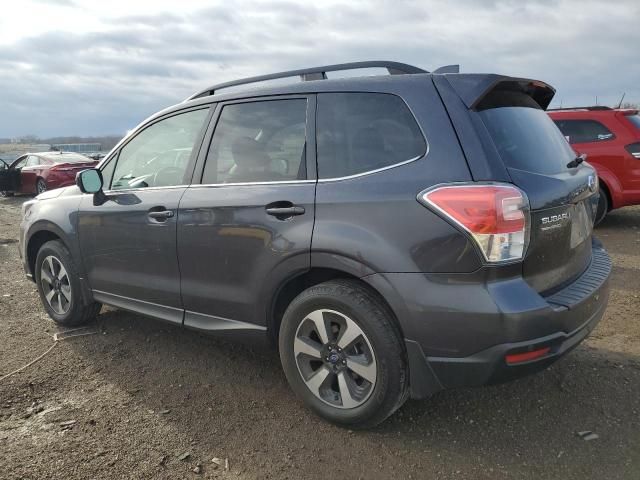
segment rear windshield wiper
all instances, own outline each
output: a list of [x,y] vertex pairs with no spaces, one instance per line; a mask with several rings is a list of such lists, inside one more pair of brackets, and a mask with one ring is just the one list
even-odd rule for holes
[[567,168],[575,168],[585,161],[587,157],[586,154],[581,154],[567,164]]

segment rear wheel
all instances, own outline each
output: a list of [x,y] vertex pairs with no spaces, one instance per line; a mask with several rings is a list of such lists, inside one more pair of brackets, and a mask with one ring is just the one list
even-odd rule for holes
[[99,303],[94,302],[86,306],[82,301],[80,293],[80,285],[76,268],[69,252],[62,242],[57,239],[44,244],[39,251],[36,259],[35,270],[35,276],[38,290],[43,305],[48,314],[56,323],[67,326],[79,325],[92,319],[97,315],[101,307]]
[[387,309],[378,297],[356,281],[336,280],[317,285],[306,290],[293,300],[284,314],[279,336],[280,356],[285,373],[293,390],[312,409],[323,418],[341,425],[359,428],[371,427],[383,421],[405,402],[408,392],[408,381],[406,359],[402,338]]
[[607,192],[604,189],[600,188],[599,193],[599,198],[596,215],[595,226],[602,222],[609,210],[609,201]]
[[37,180],[36,185],[36,194],[38,194],[38,195],[46,191],[47,190],[47,186],[45,181],[41,178]]

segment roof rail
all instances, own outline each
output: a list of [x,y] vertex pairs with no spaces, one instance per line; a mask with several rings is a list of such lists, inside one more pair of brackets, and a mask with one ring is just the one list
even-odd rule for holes
[[420,68],[410,65],[402,63],[389,61],[362,61],[300,69],[246,78],[222,83],[211,86],[190,96],[186,101],[208,96],[212,95],[218,90],[225,88],[271,80],[283,78],[299,76],[302,81],[306,81],[326,79],[326,73],[335,71],[352,70],[370,68],[386,68],[390,75],[405,74],[430,73]]
[[601,111],[612,110],[612,108],[607,106],[589,106],[585,107],[571,107],[557,108],[547,109],[547,111],[561,111],[580,110],[597,111]]

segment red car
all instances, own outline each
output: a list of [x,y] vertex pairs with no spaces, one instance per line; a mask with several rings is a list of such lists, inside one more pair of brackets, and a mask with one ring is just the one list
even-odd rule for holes
[[17,193],[39,194],[45,191],[74,184],[76,173],[85,169],[94,167],[98,162],[80,154],[74,153],[50,152],[32,153],[23,155],[10,164],[0,160],[0,195],[5,196]]
[[586,154],[588,162],[597,170],[601,191],[596,222],[600,222],[610,210],[629,205],[640,204],[640,115],[638,110],[626,109],[615,109],[597,106],[582,108],[550,110],[549,114],[578,154]]

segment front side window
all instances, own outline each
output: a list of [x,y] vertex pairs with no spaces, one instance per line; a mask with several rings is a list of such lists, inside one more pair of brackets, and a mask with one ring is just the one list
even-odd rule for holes
[[234,104],[224,106],[217,123],[208,154],[202,180],[204,184],[288,181],[306,179],[305,161],[306,129],[306,117],[307,103],[306,99],[286,99]]
[[25,156],[17,161],[14,165],[13,168],[18,169],[25,167],[27,162],[28,157]]
[[614,138],[614,134],[605,126],[600,122],[593,120],[555,120],[556,124],[563,134],[568,139],[571,144],[580,143],[590,143],[610,140]]
[[118,156],[111,184],[111,190],[172,186],[184,184],[184,178],[192,153],[197,138],[202,129],[209,109],[202,109],[176,115],[162,120],[149,126],[139,133],[122,148]]
[[417,158],[426,153],[426,142],[413,116],[404,102],[395,95],[375,93],[325,93],[318,95],[317,136],[318,172],[319,178],[338,178],[375,170]]

